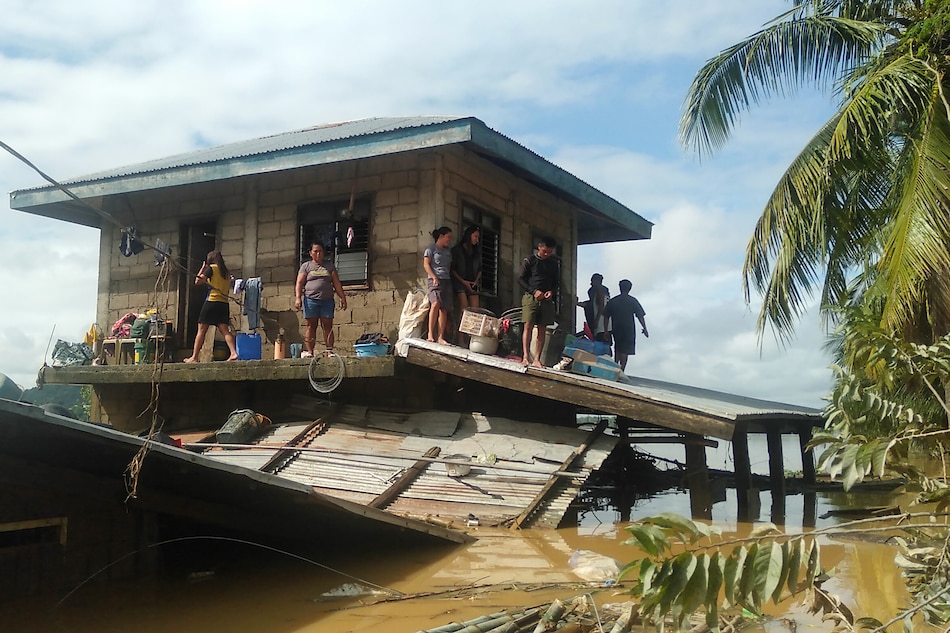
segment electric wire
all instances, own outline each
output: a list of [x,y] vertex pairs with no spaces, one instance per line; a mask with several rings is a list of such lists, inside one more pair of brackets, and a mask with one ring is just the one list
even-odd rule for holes
[[173,543],[196,540],[204,540],[231,542],[256,547],[268,551],[280,554],[305,562],[373,588],[384,592],[392,596],[406,596],[403,592],[377,584],[303,556],[261,543],[231,537],[213,536],[190,536],[164,540],[130,552],[111,562],[88,577],[81,582],[56,603],[54,610],[58,608],[76,592],[99,575],[130,557],[153,548]]

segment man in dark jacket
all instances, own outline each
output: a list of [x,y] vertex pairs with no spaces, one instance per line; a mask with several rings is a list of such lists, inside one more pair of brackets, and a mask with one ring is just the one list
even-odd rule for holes
[[[536,253],[531,254],[523,260],[518,284],[525,290],[522,298],[523,348],[523,365],[542,368],[541,355],[545,340],[547,326],[554,323],[555,311],[554,299],[559,287],[559,263],[553,255],[556,244],[554,238],[547,237],[539,240]],[[538,329],[532,361],[530,353],[530,345],[532,338],[532,331]]]

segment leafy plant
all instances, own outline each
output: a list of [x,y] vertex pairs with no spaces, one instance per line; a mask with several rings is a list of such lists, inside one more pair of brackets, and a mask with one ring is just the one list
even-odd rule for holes
[[[619,578],[634,577],[630,593],[639,599],[638,613],[644,622],[651,623],[662,632],[668,619],[678,628],[692,614],[703,608],[709,630],[719,631],[720,611],[739,607],[760,616],[764,605],[799,596],[810,613],[820,613],[838,629],[855,633],[866,630],[881,633],[900,621],[906,631],[914,631],[913,619],[919,612],[929,624],[945,626],[950,619],[950,532],[945,524],[934,524],[935,514],[924,512],[857,520],[816,530],[807,535],[786,535],[769,523],[758,526],[746,538],[723,539],[720,530],[671,513],[644,518],[626,529],[632,534],[625,544],[636,546],[647,555],[625,565]],[[835,535],[888,534],[901,549],[896,559],[913,597],[913,604],[885,624],[871,617],[856,617],[841,599],[821,587],[830,575],[821,568],[819,538]]]
[[[639,547],[648,556],[631,562],[622,569],[621,578],[632,574],[636,576],[631,593],[640,599],[639,614],[645,621],[654,623],[661,631],[666,617],[670,616],[678,628],[686,618],[700,608],[705,610],[707,627],[718,632],[720,607],[740,606],[757,615],[766,601],[778,602],[786,596],[817,588],[816,581],[821,573],[819,565],[820,547],[815,538],[801,535],[791,536],[780,534],[772,523],[758,527],[748,538],[723,541],[717,528],[694,522],[674,514],[662,514],[646,518],[627,528],[632,537],[624,543]],[[677,542],[688,549],[674,555],[674,546]]]

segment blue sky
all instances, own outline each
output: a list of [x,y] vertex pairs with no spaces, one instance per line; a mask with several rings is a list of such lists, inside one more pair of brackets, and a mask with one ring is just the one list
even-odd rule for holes
[[[720,0],[716,2],[623,0],[581,3],[556,0],[468,4],[424,1],[260,2],[253,0],[34,2],[7,1],[0,29],[0,137],[59,179],[219,144],[325,123],[375,116],[431,114],[473,115],[574,173],[655,223],[653,240],[582,248],[579,270],[583,294],[591,272],[601,271],[613,293],[620,278],[630,278],[647,312],[651,335],[627,367],[631,374],[817,407],[831,383],[816,314],[805,315],[794,344],[781,350],[768,335],[760,348],[754,330],[757,307],[744,304],[740,273],[743,249],[764,202],[781,172],[830,112],[830,98],[815,93],[767,103],[744,116],[729,147],[701,162],[685,152],[676,139],[681,104],[693,76],[706,59],[751,33],[791,5],[780,0]],[[12,211],[0,208],[0,276],[8,301],[0,316],[0,370],[24,387],[31,387],[51,337],[78,340],[94,320],[99,232]],[[5,153],[0,156],[0,182],[6,192],[39,184],[39,177]]]

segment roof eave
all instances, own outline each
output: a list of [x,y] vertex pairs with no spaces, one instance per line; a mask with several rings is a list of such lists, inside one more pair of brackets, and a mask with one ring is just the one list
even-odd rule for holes
[[[509,138],[489,128],[477,118],[469,117],[418,127],[408,127],[371,135],[352,137],[215,161],[66,183],[72,193],[85,200],[135,192],[197,184],[433,148],[458,144],[469,144],[478,152],[490,156],[508,170],[568,200],[582,211],[578,226],[579,244],[589,244],[650,238],[653,224],[612,198]],[[101,218],[91,209],[71,199],[55,185],[13,191],[9,196],[12,209],[92,227],[101,226]]]
[[[354,144],[352,139],[344,139],[313,145],[306,145],[268,153],[243,156],[213,162],[176,167],[150,172],[68,183],[68,189],[82,199],[203,183],[327,164],[461,143],[469,140],[469,128],[466,119],[422,128],[407,128],[372,136],[358,137],[359,143]],[[78,219],[75,208],[70,209],[70,217],[55,213],[55,209],[73,201],[56,186],[12,191],[10,195],[10,208],[74,222]]]

